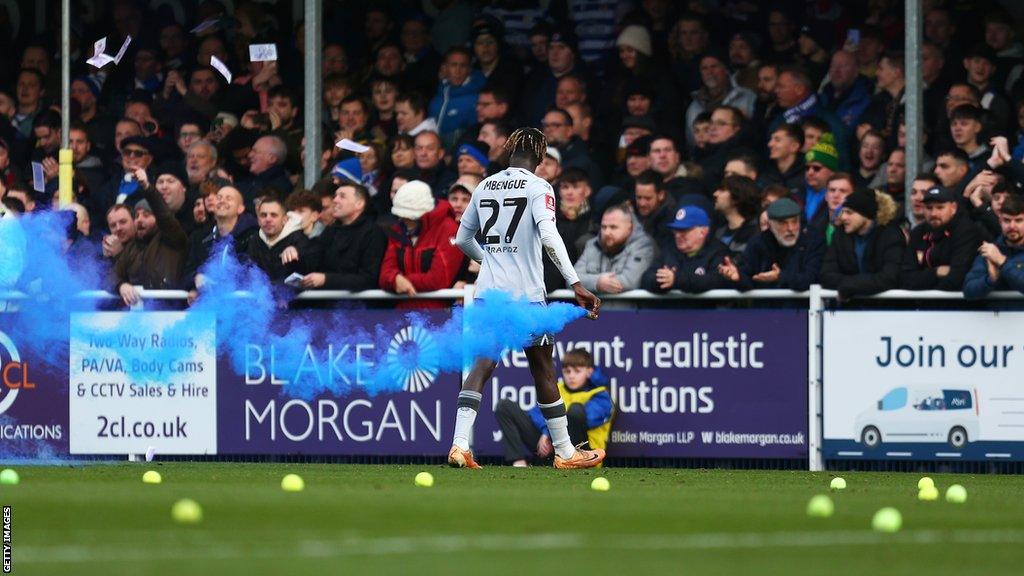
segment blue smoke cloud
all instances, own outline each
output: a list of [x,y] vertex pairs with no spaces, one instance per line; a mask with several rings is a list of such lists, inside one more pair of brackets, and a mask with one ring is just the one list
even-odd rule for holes
[[[125,371],[134,381],[157,384],[167,381],[159,375],[139,367],[148,362],[167,365],[191,355],[190,346],[213,346],[207,342],[189,341],[215,318],[218,350],[237,374],[243,374],[252,351],[249,341],[274,352],[276,374],[295,375],[281,393],[307,399],[323,393],[340,397],[351,393],[358,379],[361,391],[373,394],[399,391],[410,376],[415,380],[417,371],[462,371],[480,357],[498,359],[505,350],[523,347],[535,335],[560,332],[567,324],[586,315],[582,308],[566,303],[534,304],[495,290],[466,307],[454,306],[449,317],[439,324],[423,313],[409,312],[406,319],[412,330],[399,345],[392,345],[394,334],[379,327],[369,331],[348,320],[349,311],[333,311],[333,322],[309,322],[310,315],[282,313],[292,294],[272,285],[261,270],[236,258],[228,241],[213,248],[210,259],[200,271],[206,282],[198,300],[181,319],[163,325],[165,340],[183,345],[152,348],[114,347],[108,349],[121,358]],[[28,292],[33,299],[20,305],[19,326],[23,327],[23,341],[48,362],[67,365],[68,313],[94,310],[95,306],[74,297],[78,292],[99,286],[107,271],[100,258],[77,258],[69,265],[62,235],[53,233],[65,226],[62,215],[45,214],[0,222],[0,262],[6,263],[0,276],[0,289],[13,288]],[[138,331],[138,320],[132,312],[91,323],[85,328],[94,338],[112,337]],[[354,349],[357,343],[373,343],[378,356],[360,365],[342,351]],[[329,344],[342,360],[313,357],[311,344],[322,350]],[[324,374],[324,366],[330,366],[330,374]]]
[[104,285],[108,267],[100,258],[90,257],[90,252],[79,250],[85,245],[81,243],[73,245],[67,232],[73,221],[73,212],[41,212],[14,219],[0,219],[0,292],[14,291],[26,294],[27,300],[6,300],[6,312],[16,314],[12,324],[18,326],[20,331],[19,345],[54,365],[67,364],[67,316],[74,311],[87,311],[95,308],[95,302],[76,298],[80,293]]

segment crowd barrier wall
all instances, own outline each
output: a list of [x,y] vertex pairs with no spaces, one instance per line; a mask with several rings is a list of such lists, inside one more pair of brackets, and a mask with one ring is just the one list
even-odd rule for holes
[[[643,459],[799,459],[812,470],[823,470],[827,460],[1024,461],[1024,393],[1020,392],[1024,355],[1014,329],[1024,318],[1020,313],[983,311],[857,311],[833,306],[837,294],[813,285],[809,292],[717,290],[697,295],[632,291],[605,299],[632,309],[608,309],[598,322],[576,321],[557,338],[555,355],[577,346],[590,350],[617,407],[608,450],[611,457]],[[401,388],[374,393],[363,379],[377,363],[391,361],[387,351],[403,346],[432,347],[430,327],[450,319],[450,309],[421,313],[416,321],[398,310],[292,310],[285,313],[312,327],[345,325],[354,336],[343,343],[328,341],[315,329],[288,349],[304,354],[299,371],[281,374],[278,352],[260,342],[230,342],[245,347],[244,365],[230,359],[213,315],[181,322],[185,311],[80,312],[67,315],[67,338],[41,350],[18,340],[32,333],[17,324],[19,308],[34,305],[21,293],[0,295],[0,459],[38,459],[136,455],[151,449],[164,456],[430,456],[445,453],[450,442],[460,375],[427,364],[394,367]],[[474,449],[482,456],[501,456],[501,433],[491,410],[504,398],[528,410],[537,403],[523,353],[514,351],[504,354],[485,395],[474,433]],[[405,299],[382,291],[361,292],[309,291],[298,295],[299,301]],[[941,300],[954,302],[961,297],[952,293],[889,291],[872,300]],[[184,291],[144,291],[144,301],[184,301]],[[417,298],[462,300],[463,289],[420,294]],[[696,301],[683,309],[652,306],[654,302]],[[82,293],[82,300],[114,300],[113,294]],[[997,293],[992,300],[1021,300],[1020,294]],[[287,391],[293,382],[305,382],[302,394]],[[552,299],[572,299],[571,291],[557,291]],[[722,306],[748,300],[749,307]]]

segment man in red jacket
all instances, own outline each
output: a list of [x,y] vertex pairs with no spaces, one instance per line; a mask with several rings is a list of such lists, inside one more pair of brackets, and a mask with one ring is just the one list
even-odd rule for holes
[[[464,260],[463,252],[453,244],[459,226],[451,216],[451,208],[446,200],[436,201],[429,186],[425,182],[414,180],[401,186],[393,198],[392,214],[400,219],[388,232],[388,245],[382,265],[379,282],[382,289],[392,292],[409,295],[449,288],[453,285]],[[446,303],[439,301],[419,300],[401,302],[398,308],[442,308]]]

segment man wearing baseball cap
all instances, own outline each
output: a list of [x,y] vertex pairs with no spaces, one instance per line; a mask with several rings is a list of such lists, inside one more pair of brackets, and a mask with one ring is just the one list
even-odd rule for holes
[[708,214],[701,208],[691,205],[686,205],[679,208],[676,212],[674,221],[666,225],[672,230],[674,242],[670,245],[664,246],[661,254],[644,274],[641,280],[641,287],[651,292],[662,293],[675,289],[690,293],[699,293],[720,287],[723,282],[718,270],[728,253],[727,248],[719,241],[709,236],[710,220]]
[[820,276],[822,287],[838,290],[840,299],[845,300],[853,296],[874,294],[898,287],[900,267],[906,244],[901,230],[897,224],[889,222],[884,223],[878,219],[878,203],[874,192],[861,187],[846,197],[839,218],[839,225],[826,252]]
[[958,205],[958,200],[953,191],[940,185],[929,188],[924,195],[925,221],[912,229],[909,244],[905,252],[901,273],[901,286],[909,290],[930,290],[961,291],[966,273],[970,270],[982,240],[980,228]]
[[738,266],[728,258],[718,270],[727,281],[735,283],[738,290],[757,289],[789,289],[800,292],[808,290],[811,284],[816,282],[820,271],[825,248],[822,236],[804,233],[801,229],[801,209],[796,202],[788,198],[780,198],[771,203],[766,210],[770,228],[760,233],[747,244],[742,263]]

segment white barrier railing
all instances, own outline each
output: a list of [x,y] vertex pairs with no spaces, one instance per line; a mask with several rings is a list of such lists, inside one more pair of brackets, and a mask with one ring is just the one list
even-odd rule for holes
[[[616,294],[600,294],[604,301],[618,300],[636,301],[647,300],[753,300],[774,299],[797,300],[811,299],[815,289],[823,300],[838,299],[838,292],[814,285],[811,290],[800,292],[783,289],[771,289],[744,291],[728,289],[719,289],[693,294],[675,290],[665,293],[654,293],[638,289]],[[339,300],[398,300],[419,299],[452,300],[462,299],[474,287],[470,285],[463,289],[448,289],[419,293],[412,296],[387,292],[383,290],[350,291],[332,290],[307,290],[296,294],[295,300],[306,301]],[[934,290],[922,291],[900,290],[890,290],[874,295],[857,297],[854,301],[873,300],[966,300],[961,293]],[[141,293],[143,300],[186,300],[188,293],[183,290],[147,290]],[[88,290],[74,295],[79,299],[112,300],[120,299],[118,295],[100,290]],[[1010,291],[991,292],[983,300],[1024,300],[1024,294]],[[17,291],[0,291],[0,301],[15,301],[29,299],[30,295]],[[550,292],[547,298],[555,300],[570,300],[574,298],[572,290],[564,289]],[[250,293],[236,292],[237,296],[246,297]]]
[[[823,376],[822,371],[822,349],[824,301],[838,299],[837,291],[822,289],[820,285],[814,285],[806,292],[773,289],[742,292],[735,290],[723,289],[694,294],[672,291],[661,295],[643,290],[632,290],[617,294],[600,295],[604,301],[683,300],[808,300],[808,428],[809,470],[814,471],[825,470],[822,449],[822,405]],[[473,292],[473,286],[469,285],[462,289],[449,289],[420,293],[412,296],[377,290],[355,292],[332,290],[309,290],[298,293],[294,299],[302,301],[364,300],[369,301],[421,300],[458,300]],[[856,300],[966,300],[960,292],[890,290],[872,296],[860,297]],[[184,301],[189,294],[182,290],[142,290],[142,300]],[[0,292],[0,312],[15,310],[18,302],[28,300],[30,296],[18,291]],[[100,290],[79,292],[75,298],[109,301],[121,299],[118,295]],[[984,300],[1024,300],[1024,294],[1006,291],[990,293]],[[575,294],[570,290],[557,290],[547,296],[554,300],[572,300]],[[250,292],[235,292],[239,298],[252,297]]]

